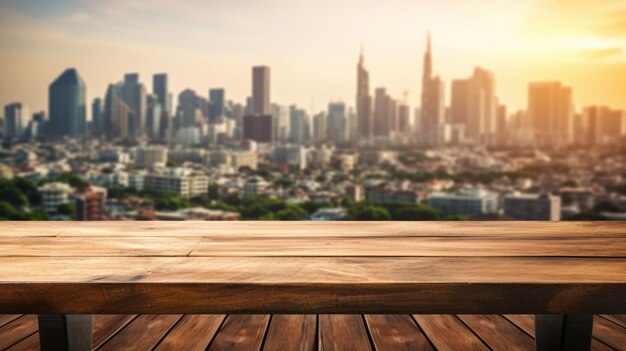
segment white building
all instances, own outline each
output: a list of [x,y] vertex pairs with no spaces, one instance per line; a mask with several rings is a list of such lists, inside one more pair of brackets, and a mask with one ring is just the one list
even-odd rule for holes
[[136,152],[135,163],[136,167],[150,168],[148,167],[158,166],[165,167],[167,163],[168,159],[168,150],[163,147],[155,147],[146,147],[138,148]]
[[241,190],[240,195],[244,197],[247,196],[258,196],[262,195],[269,186],[269,183],[265,181],[262,177],[256,176],[249,178],[245,181]]
[[463,189],[455,193],[443,193],[439,192],[433,193],[428,197],[428,205],[449,214],[460,215],[474,215],[492,213],[497,212],[497,207],[498,201],[497,194],[477,188],[471,189]]
[[143,183],[144,189],[162,193],[175,193],[185,197],[192,197],[204,194],[208,192],[209,179],[206,175],[193,173],[192,170],[187,169],[171,168],[158,173],[156,173],[145,175]]
[[69,198],[73,191],[72,187],[67,184],[58,182],[54,182],[45,184],[38,189],[42,197],[42,204],[46,212],[56,212],[59,205],[69,203]]

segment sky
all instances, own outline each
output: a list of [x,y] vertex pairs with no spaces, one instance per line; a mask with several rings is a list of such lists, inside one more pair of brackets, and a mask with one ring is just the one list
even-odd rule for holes
[[371,89],[384,86],[393,97],[403,99],[405,95],[413,107],[419,102],[423,55],[428,31],[432,32],[434,71],[445,80],[448,101],[451,80],[469,77],[476,65],[495,72],[497,96],[512,112],[526,106],[528,83],[532,81],[558,80],[573,88],[576,109],[596,103],[626,109],[626,0],[442,0],[438,1],[406,0],[227,0],[143,0],[0,0],[0,105],[19,101],[27,104],[32,111],[47,110],[47,86],[67,67],[76,67],[86,83],[88,100],[104,95],[107,85],[121,80],[124,73],[138,72],[148,91],[152,89],[152,73],[169,73],[170,89],[175,95],[187,87],[206,97],[209,88],[224,87],[228,98],[243,103],[251,91],[251,66],[266,65],[271,67],[272,101],[281,104],[297,104],[312,112],[325,109],[329,101],[344,101],[353,107],[356,93],[356,67],[359,51],[363,48]]

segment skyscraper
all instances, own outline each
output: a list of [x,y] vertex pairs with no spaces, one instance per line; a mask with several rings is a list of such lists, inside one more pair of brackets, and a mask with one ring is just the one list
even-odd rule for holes
[[21,137],[23,132],[27,126],[30,119],[30,114],[29,110],[27,106],[21,103],[12,103],[4,106],[4,112],[5,119],[4,132],[4,139],[7,140],[17,139]]
[[376,88],[375,91],[374,109],[373,118],[373,134],[376,136],[389,136],[390,126],[390,98],[387,94],[385,88]]
[[328,106],[328,116],[326,126],[326,131],[328,139],[337,142],[342,142],[347,140],[347,124],[346,107],[345,103],[341,102],[331,102]]
[[366,139],[372,136],[372,99],[369,93],[369,74],[364,65],[364,61],[363,52],[361,52],[357,68],[357,83],[356,106],[358,137]]
[[443,143],[443,126],[445,118],[444,89],[444,84],[438,76],[433,77],[432,70],[432,58],[430,34],[428,34],[427,41],[427,50],[424,56],[424,60],[420,117],[421,122],[420,125],[421,143],[430,146],[436,146]]
[[92,103],[92,113],[91,128],[91,132],[94,137],[100,137],[104,135],[104,114],[102,100],[101,98],[95,98]]
[[308,140],[309,136],[309,124],[307,112],[303,109],[299,108],[295,105],[291,105],[290,108],[290,140],[295,143],[300,143]]
[[243,134],[243,138],[253,140],[259,143],[271,143],[273,139],[272,115],[248,115],[244,117]]
[[536,143],[540,145],[561,145],[568,144],[572,141],[573,127],[573,112],[572,89],[564,86],[559,82],[537,82],[529,84],[528,103],[528,110],[527,110],[531,132]]
[[222,88],[218,88],[214,89],[209,89],[209,122],[215,122],[219,118],[224,116],[225,112],[225,90]]
[[68,136],[74,138],[84,138],[86,131],[86,85],[76,70],[71,68],[65,70],[49,87],[49,109],[50,119],[48,131],[48,135],[52,137]]
[[108,140],[128,139],[129,135],[129,120],[134,119],[134,112],[126,103],[122,97],[122,86],[118,84],[110,84],[107,90],[104,105],[104,116],[105,135]]
[[482,143],[492,143],[496,132],[497,108],[497,100],[495,94],[495,80],[494,76],[491,72],[477,67],[474,71],[473,76],[467,79],[452,81],[451,110],[451,123],[464,126],[465,136],[465,140],[475,144]]
[[267,115],[271,114],[270,97],[270,68],[267,66],[257,66],[253,68],[252,73],[253,77],[252,82],[252,114],[261,115]]
[[122,97],[127,105],[133,112],[132,118],[130,119],[128,128],[129,136],[135,138],[143,136],[145,133],[145,125],[147,109],[146,91],[144,86],[139,81],[139,75],[136,73],[129,73],[124,76],[124,82],[122,88]]
[[156,97],[164,112],[167,112],[170,116],[172,113],[172,98],[169,92],[168,87],[168,77],[166,73],[159,74],[153,74],[153,93]]

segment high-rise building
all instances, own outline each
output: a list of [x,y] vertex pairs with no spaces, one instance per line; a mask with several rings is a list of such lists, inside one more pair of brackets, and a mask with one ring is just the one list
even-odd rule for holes
[[318,142],[326,140],[327,134],[327,116],[325,112],[321,111],[313,116],[313,129],[312,138],[314,142]]
[[163,112],[167,112],[168,114],[172,113],[171,99],[172,99],[171,95],[168,89],[168,77],[166,73],[159,74],[153,74],[153,89],[152,93],[156,96],[159,103],[162,106]]
[[281,105],[277,104],[272,104],[273,127],[274,129],[273,133],[276,140],[285,141],[289,138],[290,120],[290,112],[288,106]]
[[375,91],[374,109],[373,116],[373,136],[388,136],[390,131],[390,111],[391,107],[390,105],[391,99],[387,93],[385,88],[376,88]]
[[48,127],[48,136],[54,137],[67,136],[74,138],[84,138],[86,134],[86,85],[76,70],[71,68],[65,70],[49,87],[49,107],[50,121]]
[[465,137],[466,141],[476,144],[483,143],[485,144],[493,142],[496,131],[497,109],[497,100],[495,94],[495,80],[494,76],[491,72],[477,67],[474,71],[473,76],[467,79],[453,81],[450,110],[450,122],[454,125],[460,125],[464,126]]
[[364,65],[364,61],[363,52],[361,52],[357,68],[357,83],[356,108],[358,137],[362,139],[367,139],[371,137],[373,133],[372,130],[372,99],[369,92],[369,74]]
[[204,116],[204,111],[207,106],[207,102],[196,94],[196,92],[190,89],[185,89],[180,93],[178,98],[177,115],[179,120],[180,126],[184,128],[197,126],[203,123],[205,119]]
[[445,120],[444,82],[437,76],[433,78],[432,67],[432,57],[430,33],[427,38],[427,50],[424,56],[420,117],[420,127],[421,143],[430,146],[436,146],[443,143],[443,128]]
[[345,103],[341,102],[331,102],[328,106],[328,114],[326,130],[328,140],[338,142],[342,142],[347,140],[347,124],[346,107]]
[[309,130],[309,117],[304,109],[298,108],[295,104],[290,107],[290,140],[295,143],[301,143],[307,141],[310,135]]
[[222,88],[218,88],[214,89],[209,89],[209,122],[214,122],[219,118],[225,116],[225,90]]
[[572,97],[572,89],[564,86],[559,82],[537,82],[529,84],[528,103],[528,107],[527,112],[531,131],[535,143],[542,145],[562,145],[572,143],[573,127],[573,117],[574,111]]
[[161,138],[161,125],[162,119],[164,112],[161,104],[158,99],[158,96],[151,94],[147,95],[147,104],[146,127],[146,133],[149,138],[153,140],[157,140]]
[[135,73],[129,73],[124,76],[124,82],[122,86],[122,97],[126,104],[133,112],[132,118],[128,121],[129,123],[128,128],[129,136],[135,138],[145,135],[145,125],[147,110],[146,89],[139,81],[139,74]]
[[398,120],[397,118],[398,123],[397,130],[401,133],[407,134],[410,130],[410,107],[407,103],[403,103],[399,105],[398,110]]
[[263,115],[267,115],[271,114],[270,97],[270,67],[266,66],[257,66],[252,68],[252,114]]
[[101,98],[95,98],[92,103],[91,108],[92,106],[91,134],[95,137],[99,137],[104,136],[105,131],[104,112],[103,102]]
[[4,106],[4,112],[5,119],[4,132],[4,139],[7,140],[17,139],[21,137],[29,122],[31,117],[28,107],[24,104],[20,103],[12,103]]
[[582,117],[583,130],[587,132],[585,140],[575,140],[579,143],[598,144],[607,144],[621,140],[626,134],[626,111],[614,110],[608,107],[602,106],[591,106],[585,108]]
[[107,90],[104,105],[104,117],[105,135],[108,140],[126,139],[130,137],[129,130],[129,120],[134,119],[134,112],[125,102],[122,97],[122,86],[119,84],[110,84]]
[[243,133],[243,139],[249,139],[255,141],[259,143],[269,143],[273,142],[273,126],[272,115],[248,115],[244,116]]

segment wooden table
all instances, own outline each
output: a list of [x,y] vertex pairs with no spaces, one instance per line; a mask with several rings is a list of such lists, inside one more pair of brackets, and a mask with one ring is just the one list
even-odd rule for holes
[[626,223],[552,222],[29,222],[0,222],[0,313],[39,313],[40,336],[43,349],[87,350],[91,345],[91,315],[117,313],[411,313],[536,314],[537,348],[541,350],[589,350],[593,313],[626,313]]

